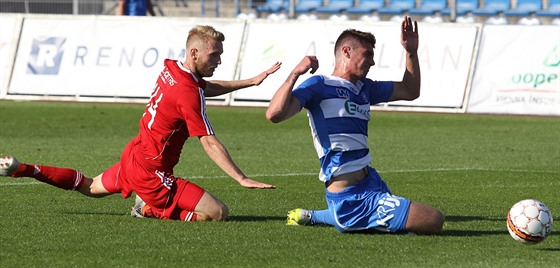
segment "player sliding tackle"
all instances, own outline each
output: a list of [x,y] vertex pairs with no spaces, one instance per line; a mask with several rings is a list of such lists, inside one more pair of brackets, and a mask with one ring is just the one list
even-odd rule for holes
[[418,45],[418,23],[405,16],[401,26],[401,43],[406,52],[406,66],[402,81],[376,81],[366,78],[370,68],[374,65],[374,50],[376,39],[371,33],[350,29],[341,33],[335,44],[335,66],[332,75],[315,75],[300,84],[297,88],[293,89],[298,77],[309,71],[313,74],[320,67],[316,56],[305,56],[276,92],[266,113],[267,119],[275,123],[289,119],[303,108],[307,109],[315,147],[320,159],[321,167],[319,178],[326,185],[326,198],[328,210],[315,210],[295,209],[288,213],[287,225],[329,224],[334,226],[341,232],[366,231],[364,230],[396,233],[411,232],[422,234],[436,234],[442,231],[444,216],[440,211],[429,206],[394,195],[375,169],[369,166],[371,160],[367,140],[370,105],[384,102],[402,100],[414,100],[420,96],[420,68],[417,55]]
[[205,97],[222,95],[243,88],[260,85],[267,76],[277,71],[280,67],[280,63],[275,64],[267,70],[250,79],[231,81],[205,81],[203,77],[211,77],[222,59],[224,35],[210,26],[197,26],[190,30],[186,43],[186,60],[182,62],[167,59],[164,63],[164,67],[159,76],[149,102],[139,124],[139,134],[125,148],[121,156],[121,160],[101,174],[91,179],[86,177],[80,172],[72,169],[19,163],[14,157],[0,157],[0,176],[31,177],[62,189],[78,191],[86,196],[99,197],[120,193],[126,198],[130,197],[133,191],[141,198],[133,208],[132,214],[141,217],[154,217],[162,219],[193,221],[211,220],[218,221],[225,220],[228,216],[228,208],[222,201],[190,181],[173,176],[173,169],[177,163],[186,140],[191,137],[198,137],[207,155],[226,173],[244,187],[249,188],[274,189],[275,186],[250,179],[237,166],[224,146],[217,138],[206,114]]

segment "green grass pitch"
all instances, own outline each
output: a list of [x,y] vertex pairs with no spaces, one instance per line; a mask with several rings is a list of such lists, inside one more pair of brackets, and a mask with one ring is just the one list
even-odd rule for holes
[[[339,234],[333,227],[297,227],[284,225],[286,211],[297,207],[325,209],[324,188],[317,178],[319,164],[312,144],[305,112],[280,125],[266,122],[263,108],[240,108],[208,107],[208,113],[218,137],[227,147],[237,164],[252,178],[275,184],[276,190],[246,190],[229,178],[206,156],[196,138],[188,140],[175,174],[192,180],[220,198],[230,207],[230,219],[226,222],[191,223],[130,218],[130,209],[134,200],[115,195],[99,199],[91,199],[75,192],[65,191],[28,179],[0,178],[0,263],[3,267],[279,267],[560,267],[560,117],[540,117],[372,112],[369,137],[373,163],[395,194],[437,207],[447,215],[444,233],[438,236]],[[90,177],[98,175],[119,159],[122,148],[135,134],[145,105],[1,101],[0,106],[0,155],[12,154],[23,162],[69,167],[80,170]],[[527,198],[537,199],[548,205],[556,219],[555,230],[543,243],[529,246],[515,242],[508,234],[505,223],[506,213],[515,202]]]

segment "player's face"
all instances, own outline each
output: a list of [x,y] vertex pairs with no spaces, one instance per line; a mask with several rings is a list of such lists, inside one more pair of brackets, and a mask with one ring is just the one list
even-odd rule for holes
[[351,50],[349,64],[348,64],[352,71],[354,75],[360,79],[366,77],[371,67],[375,65],[373,47],[371,44],[360,44]]
[[214,40],[210,40],[203,46],[199,52],[198,56],[197,65],[197,72],[203,77],[211,77],[216,69],[221,63],[221,55],[223,52],[223,46],[221,42]]

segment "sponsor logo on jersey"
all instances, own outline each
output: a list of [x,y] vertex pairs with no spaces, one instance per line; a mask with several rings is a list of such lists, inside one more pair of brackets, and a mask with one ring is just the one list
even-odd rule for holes
[[165,67],[161,74],[162,81],[165,83],[171,85],[169,86],[173,86],[177,83],[175,79],[174,79],[169,71],[169,68],[167,67]]
[[344,107],[347,113],[351,115],[353,115],[357,113],[359,113],[365,116],[365,117],[369,118],[370,114],[370,110],[368,109],[364,109],[359,105],[349,100],[348,99],[345,103]]
[[340,98],[349,99],[350,99],[349,94],[347,89],[343,88],[336,88],[337,93]]

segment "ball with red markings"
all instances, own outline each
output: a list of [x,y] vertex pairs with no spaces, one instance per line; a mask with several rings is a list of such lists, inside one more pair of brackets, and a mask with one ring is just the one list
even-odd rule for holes
[[545,240],[545,239],[552,231],[553,218],[551,212],[545,204],[533,199],[526,199],[514,204],[507,214],[507,227],[510,234],[515,240],[522,243],[533,244],[539,243]]

